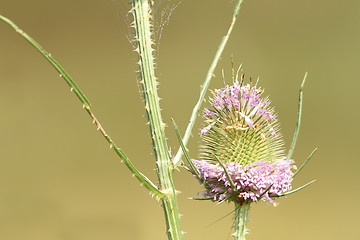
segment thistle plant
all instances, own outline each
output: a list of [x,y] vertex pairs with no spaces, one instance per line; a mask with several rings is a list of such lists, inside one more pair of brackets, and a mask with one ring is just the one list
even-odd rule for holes
[[292,180],[311,158],[316,150],[315,149],[301,167],[297,170],[294,161],[290,159],[296,142],[300,126],[302,99],[302,90],[306,79],[305,75],[300,92],[298,119],[291,148],[288,154],[285,154],[284,143],[275,111],[271,106],[268,97],[262,97],[264,90],[252,83],[244,84],[244,75],[242,75],[240,83],[237,77],[233,79],[233,84],[213,91],[210,100],[211,108],[204,108],[203,114],[204,126],[200,131],[202,143],[199,149],[200,153],[200,160],[191,159],[186,153],[190,171],[205,188],[202,198],[196,200],[210,200],[216,202],[233,202],[235,206],[234,227],[234,239],[244,239],[247,232],[246,226],[250,204],[260,200],[268,202],[276,206],[276,198],[296,192],[312,183],[313,181],[299,188],[292,191]]
[[284,146],[276,116],[268,98],[262,98],[263,90],[255,85],[249,84],[244,85],[236,80],[233,85],[215,90],[210,100],[212,109],[205,108],[203,115],[205,126],[201,131],[202,141],[200,160],[192,160],[199,174],[197,177],[203,182],[206,189],[203,197],[220,202],[226,201],[235,203],[235,239],[245,239],[247,217],[250,203],[262,200],[275,204],[270,195],[278,196],[291,190],[291,185],[293,173],[290,169],[294,168],[293,160],[287,160],[284,151]]
[[[214,90],[210,99],[211,108],[205,108],[203,112],[204,126],[201,130],[202,145],[199,149],[200,153],[200,159],[192,161],[186,148],[198,114],[206,94],[215,69],[232,31],[243,0],[236,1],[231,23],[226,34],[222,39],[213,60],[206,75],[199,98],[192,112],[189,124],[182,138],[174,121],[173,123],[179,140],[180,147],[175,157],[171,157],[165,133],[165,124],[161,114],[154,63],[154,55],[153,16],[152,11],[153,1],[145,0],[130,0],[130,9],[133,19],[131,26],[134,30],[135,50],[138,57],[139,75],[156,164],[157,180],[158,184],[154,183],[137,169],[124,152],[112,139],[93,112],[91,103],[70,76],[57,61],[34,40],[10,20],[0,15],[0,20],[8,24],[42,54],[66,82],[82,103],[83,108],[89,115],[94,123],[109,145],[134,176],[162,205],[166,224],[166,233],[169,240],[182,240],[183,233],[180,222],[180,215],[177,202],[177,191],[175,187],[173,176],[174,170],[181,166],[190,171],[200,182],[205,187],[204,198],[217,202],[231,202],[235,203],[234,234],[234,239],[245,239],[247,218],[250,204],[262,200],[275,204],[275,198],[288,195],[306,186],[293,190],[291,184],[294,177],[310,159],[314,151],[300,168],[294,172],[295,166],[291,159],[300,127],[303,85],[305,81],[305,77],[301,88],[297,123],[289,154],[285,153],[284,145],[274,109],[270,105],[269,99],[262,96],[263,90],[256,84],[249,83],[245,85],[243,76],[234,75],[233,83],[221,89]],[[183,154],[187,162],[181,161]]]

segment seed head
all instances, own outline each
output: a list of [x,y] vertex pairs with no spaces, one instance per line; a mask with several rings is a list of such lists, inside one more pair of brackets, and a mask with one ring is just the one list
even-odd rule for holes
[[241,201],[249,199],[255,201],[262,199],[274,203],[269,194],[280,194],[291,189],[293,160],[285,160],[284,145],[276,115],[267,97],[261,97],[264,91],[260,88],[249,84],[243,85],[236,81],[233,85],[228,85],[223,88],[214,90],[210,99],[211,108],[204,108],[203,115],[205,126],[200,130],[202,142],[200,149],[200,160],[193,161],[205,183],[206,188],[205,197],[212,197],[214,201]]

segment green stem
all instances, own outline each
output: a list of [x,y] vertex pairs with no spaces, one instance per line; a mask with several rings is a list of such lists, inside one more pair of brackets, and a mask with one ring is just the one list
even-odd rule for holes
[[246,201],[245,202],[241,204],[237,203],[235,205],[235,211],[234,226],[235,230],[233,235],[235,240],[246,240],[245,236],[247,232],[246,223],[247,225],[248,218],[248,214],[250,206],[250,202]]
[[[190,119],[183,138],[183,142],[185,146],[186,146],[192,133],[193,128],[197,117],[206,94],[212,78],[214,74],[215,69],[220,59],[222,53],[227,43],[236,21],[237,17],[239,13],[241,4],[242,4],[243,0],[238,0],[234,9],[231,23],[229,28],[226,34],[222,39],[211,64],[206,75],[206,77],[202,86],[199,98],[193,109]],[[183,152],[180,147],[173,161],[174,162],[174,166],[178,166],[180,162]]]
[[148,0],[131,0],[132,12],[134,19],[133,27],[135,31],[136,47],[135,51],[139,54],[139,63],[141,82],[145,103],[146,114],[149,122],[152,141],[156,159],[157,173],[161,191],[166,194],[162,199],[162,204],[165,216],[166,222],[168,239],[174,240],[178,240],[182,239],[182,233],[180,225],[180,216],[177,203],[176,192],[173,181],[173,167],[166,140],[165,131],[165,125],[162,120],[160,109],[159,99],[157,92],[157,85],[154,67],[153,47],[154,42],[152,38],[152,21],[151,10]]

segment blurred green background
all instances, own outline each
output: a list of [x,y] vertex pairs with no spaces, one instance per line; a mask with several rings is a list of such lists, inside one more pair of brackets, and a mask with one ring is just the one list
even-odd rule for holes
[[[359,189],[359,143],[360,31],[360,1],[310,0],[299,1],[287,0],[245,0],[238,21],[210,88],[222,87],[221,68],[230,82],[230,61],[232,53],[236,64],[242,63],[247,76],[260,77],[260,85],[265,88],[278,112],[284,135],[288,146],[291,139],[296,118],[298,90],[305,71],[310,72],[305,92],[303,125],[294,157],[299,166],[315,146],[319,148],[313,160],[294,181],[295,187],[317,178],[316,183],[304,190],[279,201],[278,208],[265,203],[254,204],[251,210],[248,239],[358,239]],[[65,240],[166,239],[162,208],[159,202],[149,196],[109,148],[69,88],[47,62],[23,39],[5,24],[0,23],[0,240]],[[127,1],[43,0],[0,0],[0,13],[16,22],[20,27],[43,45],[67,70],[86,93],[103,125],[138,167],[156,182],[155,167],[143,106],[136,78],[136,57],[127,36],[131,39],[131,31],[126,24],[132,19],[126,17]],[[168,123],[167,133],[171,147],[175,150],[178,146],[170,121],[173,116],[183,133],[199,92],[199,88],[216,49],[229,24],[234,1],[183,0],[177,7],[162,34],[158,57],[159,94],[163,99],[162,104],[164,120]],[[202,190],[196,181],[186,171],[176,172],[176,186],[181,192],[179,202],[186,239],[230,239],[232,219],[231,215],[217,221],[232,211],[233,205],[188,200]],[[199,139],[196,132],[190,143],[191,154],[195,158]],[[157,11],[169,5],[167,0],[163,0]]]

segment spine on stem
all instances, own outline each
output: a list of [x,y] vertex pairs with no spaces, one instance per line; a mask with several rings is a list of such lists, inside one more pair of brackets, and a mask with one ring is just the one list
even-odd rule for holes
[[164,210],[167,229],[168,239],[175,240],[182,239],[182,233],[180,225],[180,216],[177,203],[176,192],[173,181],[173,168],[166,140],[165,131],[165,125],[162,120],[159,102],[160,99],[157,93],[157,85],[154,67],[153,47],[154,43],[152,36],[152,20],[151,9],[148,0],[131,0],[132,7],[131,11],[134,18],[133,26],[135,31],[136,49],[134,50],[138,53],[141,83],[144,97],[146,113],[149,122],[153,148],[155,153],[158,178],[161,191],[165,194],[162,198],[162,205]]

